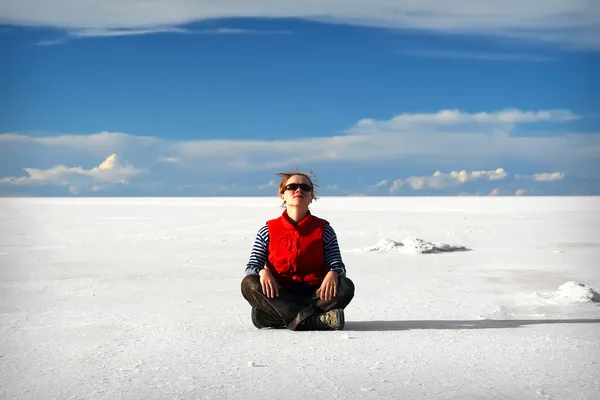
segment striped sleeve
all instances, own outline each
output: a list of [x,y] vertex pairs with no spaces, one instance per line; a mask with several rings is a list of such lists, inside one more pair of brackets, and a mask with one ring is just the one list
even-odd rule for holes
[[327,267],[331,270],[336,272],[340,275],[346,275],[346,268],[342,260],[341,254],[335,231],[329,224],[324,227],[323,235],[325,260]]
[[266,224],[262,227],[261,227],[256,236],[250,256],[245,271],[245,275],[258,275],[259,271],[264,268],[268,257],[269,235],[268,227]]

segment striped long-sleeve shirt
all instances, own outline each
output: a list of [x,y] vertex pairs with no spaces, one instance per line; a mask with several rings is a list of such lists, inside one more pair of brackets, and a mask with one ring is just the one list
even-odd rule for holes
[[[264,268],[268,257],[269,235],[268,226],[264,225],[257,233],[248,263],[245,270],[245,275],[257,275],[260,270]],[[324,254],[326,266],[331,270],[335,271],[341,275],[346,275],[346,269],[342,259],[336,235],[334,229],[329,225],[325,225],[323,232]]]

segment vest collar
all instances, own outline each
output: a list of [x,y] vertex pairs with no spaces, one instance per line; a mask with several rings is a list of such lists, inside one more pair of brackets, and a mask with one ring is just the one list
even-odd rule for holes
[[293,222],[289,216],[288,216],[287,209],[283,211],[281,219],[285,228],[290,229],[294,229],[299,230],[306,226],[310,225],[313,219],[312,213],[308,210],[307,214],[302,220],[295,224]]

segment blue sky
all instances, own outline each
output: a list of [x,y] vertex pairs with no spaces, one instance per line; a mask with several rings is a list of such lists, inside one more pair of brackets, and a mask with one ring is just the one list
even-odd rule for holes
[[449,9],[443,1],[408,2],[374,1],[364,5],[331,0],[310,5],[283,0],[276,9],[262,1],[248,3],[232,0],[209,6],[206,1],[84,1],[74,10],[67,0],[58,0],[50,6],[40,0],[27,0],[0,6],[0,41],[8,57],[0,66],[2,90],[0,128],[0,195],[71,196],[275,196],[275,173],[293,168],[316,171],[321,195],[551,195],[600,194],[600,181],[597,174],[600,151],[600,77],[600,46],[597,10],[586,9],[585,2],[557,1],[542,8],[534,1],[509,1],[502,7],[462,0]]

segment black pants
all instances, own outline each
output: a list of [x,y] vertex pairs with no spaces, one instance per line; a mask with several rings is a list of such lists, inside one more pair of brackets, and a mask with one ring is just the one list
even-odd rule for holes
[[343,309],[350,303],[354,296],[355,285],[349,278],[342,276],[338,276],[338,282],[337,295],[329,301],[320,299],[319,295],[314,288],[299,285],[294,287],[280,288],[278,297],[274,298],[269,298],[263,293],[259,276],[255,275],[249,275],[244,277],[241,284],[242,295],[248,302],[252,306],[260,309],[276,319],[280,318],[288,329],[295,330],[300,322],[314,314],[324,312],[338,308]]

